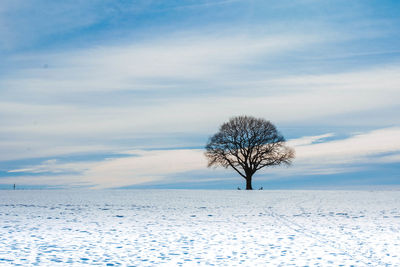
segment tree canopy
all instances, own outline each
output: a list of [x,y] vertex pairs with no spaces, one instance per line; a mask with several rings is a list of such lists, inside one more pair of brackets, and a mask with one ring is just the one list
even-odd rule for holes
[[246,190],[252,190],[252,176],[259,170],[265,167],[280,165],[290,165],[295,156],[294,150],[286,146],[285,139],[271,122],[261,118],[257,118],[249,116],[240,116],[231,118],[228,122],[221,124],[219,131],[210,138],[206,146],[206,150],[205,155],[208,159],[208,167],[214,166],[231,167],[241,176],[246,180]]

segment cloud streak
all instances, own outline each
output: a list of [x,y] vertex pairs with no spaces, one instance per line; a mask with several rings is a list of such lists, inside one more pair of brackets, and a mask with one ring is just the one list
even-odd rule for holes
[[[248,63],[253,65],[268,58],[272,60],[280,54],[321,41],[312,36],[288,36],[282,35],[262,37],[242,36],[231,37],[196,37],[174,40],[170,39],[142,44],[95,48],[76,52],[36,55],[21,60],[41,62],[37,68],[27,67],[0,81],[0,86],[5,89],[1,94],[0,110],[1,134],[9,139],[3,147],[8,153],[9,159],[28,157],[24,151],[12,144],[23,144],[28,138],[33,146],[37,143],[45,151],[64,143],[77,148],[100,146],[96,143],[89,145],[87,140],[96,132],[96,139],[104,146],[115,146],[109,142],[124,136],[139,138],[158,133],[167,134],[178,133],[207,133],[220,122],[234,115],[247,114],[274,119],[281,123],[315,122],[336,123],[334,116],[398,106],[396,99],[400,97],[398,90],[400,67],[396,65],[332,74],[296,75],[282,75],[278,77],[264,74],[271,68],[263,65],[247,71]],[[385,119],[395,124],[399,123],[397,114],[391,113]],[[351,115],[341,123],[351,122]],[[45,62],[49,64],[48,68],[41,67]],[[375,120],[371,125],[377,125]]]
[[[207,164],[202,149],[177,149],[175,150],[159,150],[145,151],[141,150],[123,151],[124,154],[132,154],[133,156],[106,159],[101,161],[64,163],[53,160],[46,161],[36,166],[32,166],[21,169],[9,170],[8,173],[22,173],[18,180],[27,184],[36,184],[47,183],[51,185],[62,185],[75,186],[79,184],[98,189],[121,187],[149,183],[175,183],[170,177],[177,175],[197,172],[203,175],[210,175],[207,179],[222,180],[227,178],[214,178],[226,171],[221,169],[206,169]],[[324,138],[334,136],[332,134],[304,137],[288,141],[289,145],[294,146],[297,155],[292,168],[263,169],[260,173],[269,176],[274,175],[272,179],[296,175],[320,175],[359,171],[364,168],[361,164],[372,164],[400,162],[400,142],[398,138],[400,134],[400,128],[394,127],[356,134],[345,139],[324,141]],[[1,178],[1,183],[12,183],[17,178]],[[30,173],[35,174],[46,173],[46,176],[25,176]],[[194,177],[189,177],[185,180],[190,181]],[[67,174],[70,172],[78,173],[74,175]],[[237,176],[232,171],[232,178]],[[387,153],[397,153],[388,156]],[[65,181],[63,185],[61,181]]]
[[[15,165],[8,174],[28,183],[72,184],[97,187],[111,187],[133,183],[165,181],[177,173],[201,172],[215,180],[214,172],[198,165],[204,159],[200,151],[182,148],[203,146],[209,134],[230,117],[243,114],[270,119],[286,135],[296,139],[289,141],[299,151],[295,167],[282,171],[277,169],[275,176],[320,173],[335,173],[363,167],[357,165],[369,162],[397,162],[397,141],[393,138],[400,124],[399,108],[400,80],[398,16],[385,5],[361,2],[332,5],[316,1],[282,1],[278,3],[233,1],[192,1],[184,2],[137,1],[130,3],[119,1],[77,1],[67,2],[4,0],[0,9],[0,166]],[[167,161],[175,156],[177,161],[187,159],[186,168],[176,165],[175,169],[161,167],[159,172],[149,166],[152,160]],[[61,158],[94,155],[117,155],[122,157],[80,162],[64,162]],[[354,131],[364,132],[345,139],[338,138]],[[120,154],[128,150],[139,154],[128,157]],[[377,143],[376,148],[367,143],[373,140]],[[397,10],[397,4],[391,4],[391,10]],[[42,161],[42,165],[25,163]]]
[[363,133],[354,134],[348,138],[335,140],[323,141],[315,143],[315,140],[320,140],[325,137],[329,137],[333,134],[322,135],[313,137],[304,137],[296,140],[291,140],[287,143],[293,144],[296,150],[296,159],[293,167],[282,170],[265,170],[265,172],[272,173],[279,173],[286,176],[297,175],[333,174],[359,171],[375,164],[390,163],[399,162],[400,145],[400,141],[398,137],[400,134],[400,127],[394,127],[390,128],[386,128]]

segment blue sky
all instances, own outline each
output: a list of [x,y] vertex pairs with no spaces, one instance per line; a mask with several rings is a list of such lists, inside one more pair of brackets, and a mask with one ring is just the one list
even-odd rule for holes
[[292,167],[266,169],[255,175],[255,185],[267,188],[397,188],[400,184],[400,34],[400,1],[249,1],[229,0],[217,1],[43,1],[2,0],[0,8],[0,188],[9,188],[14,183],[24,188],[213,188],[230,189],[243,185],[244,180],[229,169],[207,169],[203,149],[208,137],[218,130],[219,125],[233,116],[242,114],[265,118],[273,122],[296,150],[297,157]]

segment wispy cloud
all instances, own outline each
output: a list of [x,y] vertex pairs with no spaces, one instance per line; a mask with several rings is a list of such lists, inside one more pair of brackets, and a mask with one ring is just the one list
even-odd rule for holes
[[[297,175],[330,174],[359,171],[375,164],[399,162],[398,154],[400,151],[400,127],[394,127],[376,130],[364,133],[358,133],[344,139],[331,140],[313,143],[314,140],[321,140],[325,135],[295,139],[288,142],[294,144],[296,152],[296,159],[293,167],[281,170],[263,170],[266,172],[284,175]],[[308,144],[305,140],[312,140]],[[331,136],[329,133],[326,137]]]
[[85,170],[90,168],[90,164],[86,162],[64,163],[60,163],[55,159],[51,159],[45,161],[39,165],[22,169],[19,169],[9,170],[8,173],[28,173],[33,174],[48,173],[54,175],[52,174],[74,173],[79,173],[85,171]]
[[[68,146],[93,149],[98,143],[87,145],[94,132],[102,146],[111,146],[108,140],[125,136],[140,138],[157,133],[201,133],[205,135],[222,121],[234,115],[249,114],[269,118],[282,123],[301,122],[322,120],[327,123],[333,123],[332,116],[397,106],[400,67],[396,64],[348,72],[337,72],[332,74],[296,75],[269,75],[271,65],[259,64],[268,59],[275,63],[279,61],[279,55],[321,42],[321,38],[310,35],[283,35],[263,36],[238,35],[234,36],[189,36],[163,40],[159,39],[139,44],[100,47],[67,52],[18,56],[13,60],[31,62],[25,67],[0,81],[0,86],[6,89],[1,92],[0,110],[2,127],[0,133],[8,138],[6,146],[10,159],[27,157],[26,150],[13,149],[11,144],[23,144],[28,136],[33,147],[37,142],[43,151],[68,144]],[[397,114],[388,114],[393,124],[399,123]]]
[[323,142],[324,139],[334,136],[334,134],[332,133],[328,133],[326,134],[315,136],[307,136],[295,139],[290,140],[287,142],[288,146],[298,147],[301,146],[310,145],[316,142]]
[[[106,140],[114,140],[121,137],[141,138],[158,133],[166,134],[179,132],[208,134],[220,123],[233,115],[251,114],[287,124],[322,120],[325,123],[339,123],[331,116],[390,107],[396,107],[399,94],[396,88],[400,81],[395,72],[396,68],[392,68],[386,73],[373,70],[355,74],[355,78],[350,74],[331,75],[327,78],[312,77],[283,80],[266,82],[263,91],[261,85],[255,86],[253,81],[248,82],[253,85],[246,96],[242,95],[212,96],[208,95],[168,96],[156,97],[144,103],[136,102],[134,95],[130,97],[135,104],[123,103],[119,107],[107,105],[107,97],[101,100],[105,105],[90,105],[90,99],[80,99],[86,103],[81,104],[39,104],[3,102],[0,107],[2,127],[0,133],[9,137],[2,149],[12,150],[13,143],[21,148],[28,136],[33,148],[36,142],[44,150],[54,149],[55,144],[61,149],[64,143],[72,147],[99,147],[98,143],[89,141],[96,132],[96,140],[103,140],[101,146],[112,146]],[[384,118],[394,124],[399,123],[397,113],[390,113]],[[9,158],[24,157],[24,152],[15,147],[14,153],[21,152],[17,155],[8,154]],[[340,121],[354,123],[350,115]],[[288,88],[277,92],[268,88]],[[377,123],[366,118],[364,123]],[[292,86],[293,80],[298,84]],[[246,87],[242,81],[241,86]],[[367,78],[363,81],[362,76]]]
[[[108,159],[97,162],[85,162],[63,163],[56,160],[48,160],[36,166],[32,166],[21,169],[9,170],[8,173],[14,173],[37,174],[44,173],[48,175],[44,176],[32,176],[30,177],[22,175],[17,180],[26,184],[39,184],[43,182],[52,185],[61,185],[60,180],[64,181],[64,185],[76,185],[78,182],[94,188],[106,188],[119,187],[148,182],[161,181],[166,177],[173,174],[202,169],[207,165],[202,150],[188,149],[185,150],[131,151],[124,151],[124,155],[128,153],[135,155],[121,158]],[[0,183],[7,183],[16,178],[1,178]],[[50,176],[57,174],[54,178]],[[69,174],[74,172],[74,175]]]
[[190,35],[151,41],[139,44],[90,48],[85,50],[52,54],[35,55],[31,56],[27,55],[14,57],[15,62],[32,61],[34,65],[14,74],[15,78],[3,81],[2,86],[14,90],[23,90],[27,92],[48,93],[55,90],[60,94],[67,92],[84,92],[91,91],[99,92],[103,91],[164,89],[189,80],[220,80],[222,75],[226,75],[232,72],[243,71],[243,65],[258,61],[257,57],[275,56],[280,53],[292,50],[319,40],[314,36],[299,35],[251,36],[247,35],[227,36],[194,36]]
[[[170,177],[179,174],[197,172],[208,175],[210,179],[215,180],[217,176],[226,171],[221,169],[213,170],[207,169],[203,149],[177,149],[175,150],[161,150],[145,151],[141,150],[123,151],[124,154],[130,154],[135,155],[90,162],[61,163],[55,160],[46,161],[38,165],[20,169],[9,170],[9,173],[22,173],[18,180],[28,184],[36,184],[47,183],[53,185],[60,185],[63,180],[65,185],[75,185],[80,184],[94,188],[108,188],[128,186],[152,182],[166,183],[171,181]],[[322,175],[358,171],[371,164],[378,164],[384,162],[400,162],[398,154],[388,156],[387,153],[400,153],[400,142],[398,138],[400,134],[400,128],[395,127],[377,130],[365,133],[359,133],[344,139],[324,141],[324,138],[331,137],[332,134],[305,137],[288,141],[296,150],[296,157],[294,166],[289,168],[265,169],[260,173],[274,174],[273,179],[290,176],[300,175]],[[16,180],[16,178],[2,178],[0,183],[9,183]],[[29,174],[47,173],[47,176],[23,176]],[[51,174],[59,174],[51,179]],[[67,174],[70,172],[78,173],[74,175]],[[187,177],[188,182],[194,177]],[[184,182],[185,178],[179,180]],[[231,177],[235,177],[234,172]],[[217,178],[222,180],[227,178]]]
[[[188,36],[138,44],[95,48],[63,53],[17,56],[14,61],[34,62],[1,80],[0,86],[6,89],[0,93],[2,97],[0,109],[2,127],[0,133],[9,139],[3,148],[8,150],[7,159],[32,156],[29,150],[12,147],[12,143],[21,146],[28,138],[32,144],[28,148],[34,148],[36,152],[43,149],[43,156],[49,156],[47,152],[55,147],[62,148],[66,144],[72,147],[93,147],[99,144],[88,145],[88,141],[95,132],[97,138],[104,146],[107,139],[115,139],[121,136],[140,137],[159,132],[165,134],[172,132],[198,131],[209,122],[211,112],[217,114],[224,109],[221,105],[226,99],[227,111],[215,119],[230,116],[232,111],[242,99],[236,98],[224,99],[218,88],[224,88],[224,77],[240,72],[246,62],[256,61],[258,56],[267,57],[313,42],[313,38],[280,35],[274,36],[237,36],[213,37]],[[209,96],[209,91],[214,91],[218,96]],[[41,143],[41,148],[34,147],[36,143]],[[150,94],[151,98],[146,98],[145,94]]]
[[[281,1],[277,2],[220,0],[216,1],[123,1],[38,1],[3,0],[0,9],[0,163],[13,160],[55,160],[32,166],[23,164],[9,173],[28,183],[75,184],[104,187],[149,181],[161,181],[169,174],[198,170],[204,173],[213,173],[195,164],[203,161],[202,152],[195,150],[180,150],[180,154],[171,150],[149,152],[136,149],[201,147],[209,135],[224,121],[232,116],[246,114],[269,119],[292,137],[312,135],[289,141],[298,151],[298,158],[294,167],[284,172],[294,170],[304,173],[333,173],[358,168],[357,164],[369,161],[397,162],[397,148],[393,150],[386,143],[375,148],[367,142],[387,137],[396,148],[394,137],[400,124],[399,108],[400,80],[398,17],[392,10],[397,10],[398,4],[383,5],[357,1],[349,5],[344,1],[334,5],[318,1]],[[65,163],[59,157],[93,154],[118,154],[128,150],[137,150],[140,156],[115,158],[101,161]],[[150,162],[157,157],[162,160],[174,157],[181,159],[186,152],[189,168],[152,170]],[[365,133],[338,140],[355,129]],[[366,132],[381,127],[383,131]],[[148,166],[151,170],[141,169],[137,166]],[[317,128],[323,124],[327,130]],[[52,172],[58,177],[49,177]]]
[[66,34],[74,30],[92,25],[105,17],[106,10],[96,13],[93,12],[93,8],[99,7],[99,1],[92,1],[92,4],[85,1],[67,1],[63,2],[43,1],[2,0],[0,14],[0,20],[2,27],[0,25],[0,48],[11,51],[15,49],[26,48],[27,45],[37,45],[41,40],[55,35]]
[[340,140],[336,140],[314,144],[307,146],[300,146],[296,148],[299,160],[310,160],[315,161],[318,157],[321,161],[325,161],[331,163],[353,163],[363,158],[389,152],[395,152],[400,150],[400,128],[398,127],[393,127],[369,132],[356,134],[346,139]]

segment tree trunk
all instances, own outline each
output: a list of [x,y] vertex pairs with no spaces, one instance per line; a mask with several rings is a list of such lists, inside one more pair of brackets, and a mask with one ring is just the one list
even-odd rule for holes
[[247,176],[246,179],[246,190],[253,190],[252,185],[252,176]]

